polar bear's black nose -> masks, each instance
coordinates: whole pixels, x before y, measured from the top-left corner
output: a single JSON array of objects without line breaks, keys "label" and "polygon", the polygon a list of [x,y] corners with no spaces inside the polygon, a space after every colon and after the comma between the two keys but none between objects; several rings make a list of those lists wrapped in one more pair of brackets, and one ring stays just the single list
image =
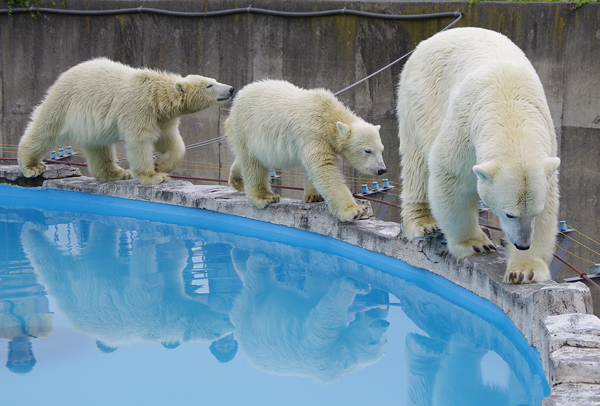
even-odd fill
[{"label": "polar bear's black nose", "polygon": [[233,94],[235,90],[233,87],[230,87],[229,92],[230,95],[234,95]]},{"label": "polar bear's black nose", "polygon": [[519,250],[527,250],[531,247],[529,246],[524,246],[516,245],[515,243],[515,247]]},{"label": "polar bear's black nose", "polygon": [[376,328],[387,328],[391,325],[390,324],[387,320],[381,319],[379,319],[377,320],[371,324],[371,327]]},{"label": "polar bear's black nose", "polygon": [[378,175],[380,175],[384,174],[387,170],[385,168],[383,169],[379,169],[377,172]]}]

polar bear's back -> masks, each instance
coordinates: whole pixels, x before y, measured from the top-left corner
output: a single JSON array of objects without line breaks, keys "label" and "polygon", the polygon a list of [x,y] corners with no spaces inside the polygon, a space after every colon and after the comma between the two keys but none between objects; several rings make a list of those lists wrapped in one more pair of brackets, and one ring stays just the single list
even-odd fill
[{"label": "polar bear's back", "polygon": [[462,81],[466,77],[483,66],[491,66],[506,62],[518,64],[533,69],[529,61],[521,50],[512,41],[502,34],[486,29],[468,27],[466,28],[459,28],[439,33],[419,44],[414,53],[405,65],[401,78],[403,82],[408,83],[425,78],[435,79],[438,87],[448,88]]},{"label": "polar bear's back", "polygon": [[56,81],[49,89],[45,100],[57,102],[66,107],[73,105],[86,105],[96,104],[96,108],[101,107],[105,103],[115,99],[117,95],[130,91],[133,79],[139,70],[130,67],[104,58],[98,58],[77,65],[62,73]]},{"label": "polar bear's back", "polygon": [[329,91],[322,89],[302,89],[286,81],[278,80],[265,80],[252,83],[240,90],[233,102],[228,121],[229,128],[228,135],[230,143],[238,157],[243,150],[261,159],[264,163],[279,168],[287,167],[301,164],[302,146],[311,137],[317,136],[325,139],[336,127],[336,121],[352,122],[357,118]]},{"label": "polar bear's back", "polygon": [[512,82],[518,81],[520,87],[523,83],[530,88],[530,97],[545,100],[541,83],[532,65],[520,48],[504,35],[485,29],[469,27],[454,29],[440,33],[420,43],[406,64],[401,74],[397,92],[398,96],[397,114],[400,125],[400,135],[410,135],[419,139],[422,148],[427,150],[441,129],[443,120],[453,114],[450,110],[457,100],[480,105],[486,101],[477,98],[494,97],[490,89],[498,78],[512,76]]},{"label": "polar bear's back", "polygon": [[153,125],[147,121],[156,121],[156,113],[152,105],[155,88],[150,82],[162,77],[174,82],[178,76],[145,69],[138,69],[104,58],[97,58],[79,64],[62,73],[48,90],[42,103],[35,108],[31,120],[52,127],[47,129],[47,133],[58,133],[63,138],[75,138],[84,143],[100,142],[104,144],[117,141],[121,138],[123,124],[138,126]]}]

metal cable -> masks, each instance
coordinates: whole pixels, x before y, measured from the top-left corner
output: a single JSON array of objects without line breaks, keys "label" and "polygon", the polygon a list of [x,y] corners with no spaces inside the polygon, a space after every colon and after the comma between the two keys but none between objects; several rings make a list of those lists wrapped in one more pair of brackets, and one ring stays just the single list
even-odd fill
[{"label": "metal cable", "polygon": [[186,150],[199,147],[208,145],[225,140],[225,136],[222,136],[215,138],[195,143],[187,145],[186,146]]},{"label": "metal cable", "polygon": [[64,15],[87,16],[107,16],[129,14],[153,14],[177,17],[186,17],[199,18],[216,17],[239,14],[258,14],[285,17],[299,18],[332,16],[335,15],[351,15],[369,18],[374,18],[392,20],[408,20],[436,18],[458,17],[461,11],[411,15],[375,13],[356,10],[351,10],[346,8],[333,10],[328,10],[312,12],[291,12],[254,8],[249,5],[248,7],[214,11],[206,11],[196,12],[164,10],[140,6],[136,8],[117,9],[109,10],[73,10],[36,7],[4,9],[0,9],[0,14],[35,13],[40,13]]},{"label": "metal cable", "polygon": [[[376,75],[400,61],[412,54],[416,50],[414,49],[384,67],[362,79],[340,90],[333,94],[336,96],[347,90],[348,90],[357,85],[367,80]],[[441,32],[445,31],[455,25],[458,21],[462,19],[463,14],[459,11],[457,11],[458,14],[456,19],[451,23],[440,31]]]}]

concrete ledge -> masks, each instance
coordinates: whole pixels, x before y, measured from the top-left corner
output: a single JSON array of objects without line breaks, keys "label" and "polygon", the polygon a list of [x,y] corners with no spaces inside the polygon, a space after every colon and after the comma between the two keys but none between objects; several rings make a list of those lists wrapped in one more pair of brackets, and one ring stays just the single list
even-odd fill
[{"label": "concrete ledge", "polygon": [[[307,204],[289,199],[260,210],[249,204],[244,195],[228,186],[194,185],[187,181],[171,180],[160,185],[146,186],[135,180],[103,182],[87,177],[44,180],[43,188],[72,191],[176,205],[220,212],[301,229],[332,237],[406,262],[440,275],[490,301],[500,308],[509,316],[531,345],[539,349],[548,381],[554,391],[542,404],[546,406],[563,404],[588,405],[600,402],[600,319],[592,315],[592,302],[589,289],[583,283],[559,284],[552,282],[520,286],[506,285],[501,282],[505,268],[505,251],[501,248],[495,253],[457,260],[448,254],[442,236],[436,236],[418,241],[409,241],[403,234],[399,224],[372,219],[344,223],[331,215],[325,203]],[[0,166],[0,177],[13,178],[17,166]]]},{"label": "concrete ledge", "polygon": [[541,353],[545,372],[551,385],[577,384],[587,384],[600,385],[600,319],[592,315],[580,314],[565,314],[546,318],[542,326],[543,330],[542,339],[542,349]]},{"label": "concrete ledge", "polygon": [[564,384],[562,385],[553,386],[551,394],[542,401],[542,406],[585,406],[600,405],[600,385],[576,384]]},{"label": "concrete ledge", "polygon": [[52,179],[58,179],[72,177],[78,177],[82,175],[78,168],[71,165],[65,165],[59,164],[57,165],[48,165],[47,170],[40,175],[34,178],[26,178],[16,165],[8,165],[0,166],[0,183],[17,185],[18,186],[34,187],[41,186],[45,180]]}]

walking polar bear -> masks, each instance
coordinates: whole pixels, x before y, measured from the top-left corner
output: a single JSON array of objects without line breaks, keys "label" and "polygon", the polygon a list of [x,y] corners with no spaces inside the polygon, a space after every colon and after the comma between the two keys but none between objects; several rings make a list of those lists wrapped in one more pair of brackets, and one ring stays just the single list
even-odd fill
[{"label": "walking polar bear", "polygon": [[[49,89],[42,103],[35,108],[18,148],[18,163],[25,177],[35,177],[46,170],[40,159],[59,143],[68,141],[83,146],[91,175],[100,180],[115,180],[128,179],[132,175],[144,184],[157,184],[168,180],[167,174],[175,169],[184,156],[185,146],[178,129],[180,117],[213,106],[225,103],[232,97],[234,89],[230,86],[219,83],[213,79],[195,75],[183,77],[175,74],[146,69],[136,69],[105,58],[99,58],[84,62],[64,72]],[[114,143],[124,141],[131,172],[118,166]],[[155,150],[162,154],[153,163],[153,154]]]},{"label": "walking polar bear", "polygon": [[541,82],[533,67],[522,51],[506,37],[496,32],[478,28],[456,28],[436,35],[420,44],[407,62],[400,77],[397,108],[403,181],[402,206],[403,225],[406,236],[413,239],[441,230],[445,235],[450,253],[459,258],[496,249],[478,225],[478,198],[496,214],[509,241],[507,267],[503,282],[512,283],[542,282],[550,279],[548,265],[554,250],[558,219],[559,195],[557,181],[558,158],[556,136]]},{"label": "walking polar bear", "polygon": [[356,313],[352,322],[348,320],[351,307],[356,296],[367,294],[371,289],[370,285],[347,276],[336,279],[325,291],[311,290],[307,280],[303,290],[288,286],[282,286],[276,281],[275,274],[278,265],[264,254],[235,249],[231,252],[233,264],[245,286],[237,297],[230,313],[242,351],[255,366],[261,370],[279,375],[306,376],[323,383],[333,382],[348,374],[379,361],[384,355],[387,341],[386,334],[390,323],[383,319],[371,317],[364,312]]},{"label": "walking polar bear", "polygon": [[379,135],[380,126],[371,125],[355,115],[328,91],[323,89],[304,90],[286,81],[266,80],[249,84],[240,90],[233,103],[229,118],[225,121],[226,138],[236,157],[230,171],[229,184],[237,190],[246,192],[249,201],[260,209],[271,203],[279,202],[280,196],[272,192],[269,183],[269,168],[285,168],[302,164],[306,170],[304,185],[304,202],[313,202],[325,200],[331,212],[342,221],[350,221],[363,217],[367,211],[367,207],[356,204],[350,190],[345,186],[337,164],[340,156],[364,174],[381,175],[387,171],[381,154],[384,148]]}]

